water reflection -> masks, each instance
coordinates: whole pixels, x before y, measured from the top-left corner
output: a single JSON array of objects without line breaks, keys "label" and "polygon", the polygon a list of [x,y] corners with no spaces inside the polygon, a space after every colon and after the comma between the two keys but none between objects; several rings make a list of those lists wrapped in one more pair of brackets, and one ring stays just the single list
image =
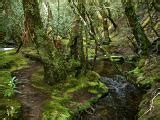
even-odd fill
[{"label": "water reflection", "polygon": [[0,51],[7,51],[15,49],[16,48],[0,48]]}]

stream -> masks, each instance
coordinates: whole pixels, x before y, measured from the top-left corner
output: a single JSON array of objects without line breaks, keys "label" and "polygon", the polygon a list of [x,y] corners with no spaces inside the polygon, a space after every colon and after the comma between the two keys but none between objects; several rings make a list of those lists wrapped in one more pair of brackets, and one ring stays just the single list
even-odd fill
[{"label": "stream", "polygon": [[98,60],[96,64],[95,71],[99,73],[101,76],[101,80],[109,89],[109,90],[108,94],[101,99],[94,105],[89,109],[83,112],[78,115],[78,120],[137,120],[138,107],[142,97],[143,93],[141,90],[132,83],[125,77],[122,74],[122,70],[123,72],[123,73],[127,73],[135,67],[133,64],[127,62],[121,63],[117,63],[115,64],[107,60]]},{"label": "stream", "polygon": [[[122,74],[121,76],[119,71],[118,73],[116,66],[107,61],[101,61],[96,64],[96,68],[95,71],[99,73],[101,76],[101,80],[109,89],[109,91],[107,95],[102,98],[95,104],[89,109],[78,114],[76,118],[76,120],[137,120],[137,118],[138,106],[141,100],[143,94],[141,90],[133,84],[128,81]],[[40,114],[42,110],[40,109],[42,106],[45,100],[48,96],[33,88],[29,83],[28,77],[30,76],[32,72],[36,69],[36,65],[32,65],[31,68],[25,69],[20,72],[15,72],[15,77],[16,75],[18,79],[22,81],[23,85],[20,86],[19,89],[23,94],[17,96],[18,99],[22,101],[23,107],[24,116],[24,118],[33,120],[37,120],[41,118]],[[131,69],[132,65],[128,64],[125,64],[120,67],[125,67],[121,70],[126,71],[130,71],[127,69]],[[12,48],[8,48],[4,49],[0,49],[0,51],[6,51],[14,49]]]},{"label": "stream", "polygon": [[78,120],[136,120],[137,118],[138,106],[141,99],[142,94],[140,90],[135,86],[127,81],[126,78],[120,75],[115,75],[111,77],[102,76],[101,81],[106,84],[109,88],[109,92],[108,95],[103,98],[99,100],[99,102],[94,105],[93,108],[90,109],[82,113],[78,116]]},{"label": "stream", "polygon": [[120,75],[115,75],[111,77],[102,76],[101,81],[106,84],[109,88],[109,92],[108,95],[103,98],[91,108],[84,112],[79,114],[78,120],[136,120],[137,118],[138,106],[141,99],[142,93],[138,88],[129,82],[128,82],[126,78]]},{"label": "stream", "polygon": [[15,49],[16,48],[0,48],[0,51],[7,51]]}]

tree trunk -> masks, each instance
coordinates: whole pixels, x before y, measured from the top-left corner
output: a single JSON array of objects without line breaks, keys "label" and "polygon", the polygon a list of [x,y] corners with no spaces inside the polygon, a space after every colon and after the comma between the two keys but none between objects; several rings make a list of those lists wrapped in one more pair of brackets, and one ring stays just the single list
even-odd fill
[{"label": "tree trunk", "polygon": [[[80,18],[80,16],[76,15],[74,19],[72,30],[72,35],[70,41],[70,57],[76,60],[80,61],[80,66],[81,64],[80,69],[81,69],[80,72],[85,69],[85,58],[83,45],[83,41],[82,30],[83,32],[82,22]],[[85,15],[84,11],[85,13],[85,11],[82,6],[83,2],[82,4],[82,1],[78,1],[77,6],[78,9],[81,14]]]},{"label": "tree trunk", "polygon": [[111,41],[110,36],[109,38],[109,33],[108,26],[109,28],[108,23],[108,19],[107,14],[104,8],[103,7],[101,13],[100,11],[102,18],[103,28],[104,38],[107,42],[108,45]]},{"label": "tree trunk", "polygon": [[[54,64],[55,60],[53,57],[53,47],[51,43],[50,45],[50,41],[48,37],[45,32],[43,24],[41,20],[39,7],[38,6],[38,1],[36,0],[23,0],[23,5],[25,20],[25,31],[27,39],[25,40],[32,41],[35,43],[37,51],[39,52],[40,57],[41,57],[44,68],[44,79],[47,83],[51,85],[58,81],[58,80],[62,80],[66,78],[66,76],[65,69],[60,69],[57,67],[55,67],[57,63],[55,63]],[[56,61],[57,62],[59,62],[60,61]],[[61,74],[64,73],[64,75]],[[63,67],[63,64],[62,65]]]},{"label": "tree trunk", "polygon": [[79,18],[78,20],[76,16],[74,19],[71,36],[70,43],[70,57],[74,59],[78,60],[78,42],[81,38],[80,29],[80,21]]},{"label": "tree trunk", "polygon": [[139,48],[139,53],[142,55],[146,55],[148,52],[148,48],[149,48],[151,44],[144,32],[144,31],[138,20],[138,18],[136,14],[133,5],[132,7],[132,3],[131,0],[128,0],[124,2],[123,1],[123,5],[125,9],[125,13],[127,17],[129,24],[132,30],[134,36],[136,40],[137,44]]}]

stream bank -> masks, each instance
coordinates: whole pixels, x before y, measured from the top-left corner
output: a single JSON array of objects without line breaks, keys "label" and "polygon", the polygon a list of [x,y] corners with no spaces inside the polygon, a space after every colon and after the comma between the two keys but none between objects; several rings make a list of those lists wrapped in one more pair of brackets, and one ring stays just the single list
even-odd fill
[{"label": "stream bank", "polygon": [[[139,88],[131,82],[127,78],[122,72],[126,73],[134,68],[132,64],[124,62],[122,63],[107,61],[97,61],[95,71],[88,71],[87,76],[82,76],[77,79],[70,77],[66,80],[57,84],[58,85],[50,86],[46,85],[43,80],[43,68],[40,64],[34,63],[30,65],[25,68],[19,67],[24,61],[19,62],[17,60],[18,64],[12,62],[18,57],[22,58],[18,55],[16,58],[10,59],[3,64],[4,67],[8,67],[6,70],[10,69],[10,63],[12,63],[11,71],[17,69],[21,69],[13,73],[18,78],[20,82],[17,90],[21,92],[17,96],[18,101],[21,101],[22,107],[17,101],[16,104],[19,115],[15,114],[16,118],[25,118],[29,120],[37,120],[41,119],[46,120],[50,119],[52,120],[61,119],[68,120],[66,119],[85,120],[104,120],[108,119],[123,120],[133,120],[137,119],[142,120],[152,119],[157,120],[159,119],[159,95],[154,100],[154,106],[156,105],[153,110],[144,115],[147,110],[149,110],[150,102],[154,95],[153,93],[158,92],[159,88],[159,58],[155,57],[148,59],[143,58],[138,64],[138,68],[134,69],[131,73],[138,77],[137,84]],[[140,88],[145,89],[147,93],[141,101],[142,94]],[[1,100],[1,108],[4,107]],[[10,102],[12,107],[13,104],[13,100]],[[97,71],[101,76],[101,77],[96,73]],[[0,73],[3,75],[4,71]],[[139,105],[140,101],[142,103]],[[101,79],[101,82],[98,80]]]},{"label": "stream bank", "polygon": [[[104,96],[107,92],[103,92],[105,89],[105,87],[97,81],[99,79],[98,74],[92,71],[88,72],[86,76],[82,76],[77,80],[74,78],[69,78],[65,81],[59,83],[51,87],[45,84],[43,80],[43,69],[41,65],[37,66],[37,69],[31,66],[32,70],[32,74],[29,79],[33,87],[42,91],[44,91],[52,98],[45,102],[43,108],[40,104],[42,110],[41,113],[41,118],[45,120],[51,119],[52,120],[64,119],[65,120],[69,119],[80,120],[104,120],[108,119],[109,120],[113,119],[117,120],[121,119],[122,120],[133,120],[137,119],[138,106],[142,95],[140,90],[136,86],[131,83],[122,75],[120,70],[126,72],[133,68],[132,64],[128,63],[114,63],[110,61],[105,61],[99,60],[101,61],[97,61],[95,71],[101,75],[101,82],[105,84],[109,89],[108,95]],[[24,76],[23,72],[19,72],[21,76]],[[27,117],[32,115],[26,115]],[[34,108],[32,104],[32,108]]]},{"label": "stream bank", "polygon": [[112,78],[110,77],[103,76],[101,79],[102,82],[106,84],[109,88],[109,90],[108,95],[101,99],[90,109],[86,110],[86,112],[80,114],[79,120],[137,120],[138,117],[137,112],[138,114],[138,106],[141,100],[142,94],[141,90],[139,89],[134,85],[129,82],[128,82],[126,78],[120,75],[114,75]]},{"label": "stream bank", "polygon": [[113,62],[108,60],[104,60],[102,61],[97,61],[97,63],[95,69],[101,76],[101,80],[109,89],[108,94],[101,99],[89,109],[81,113],[80,112],[78,116],[77,114],[78,120],[137,120],[138,118],[138,107],[141,100],[142,99],[143,91],[134,84],[133,80],[128,80],[128,78],[120,71],[124,71],[122,72],[126,73],[134,68],[133,64],[131,64],[127,62],[120,63],[118,62]]},{"label": "stream bank", "polygon": [[69,120],[74,119],[75,114],[77,114],[79,112],[89,108],[95,103],[103,96],[108,92],[108,88],[102,83],[99,80],[100,78],[98,74],[93,71],[88,71],[86,76],[83,75],[78,77],[79,78],[72,77],[68,77],[67,79],[52,86],[50,86],[44,83],[43,78],[43,67],[41,66],[39,66],[38,70],[33,73],[31,79],[30,77],[31,82],[34,87],[42,90],[47,92],[49,95],[51,99],[45,103],[44,107],[43,108],[42,119],[45,120]]},{"label": "stream bank", "polygon": [[133,72],[136,77],[137,75],[137,84],[146,91],[146,94],[144,95],[142,100],[139,106],[138,120],[160,120],[160,56],[156,54],[153,54],[146,57],[141,58],[138,63],[137,68],[134,69]]}]

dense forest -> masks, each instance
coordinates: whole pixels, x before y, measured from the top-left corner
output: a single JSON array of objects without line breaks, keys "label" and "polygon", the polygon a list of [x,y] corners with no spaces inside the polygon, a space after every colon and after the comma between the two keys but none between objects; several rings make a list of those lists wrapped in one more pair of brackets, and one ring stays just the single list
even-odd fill
[{"label": "dense forest", "polygon": [[160,0],[0,0],[0,120],[160,120]]}]

